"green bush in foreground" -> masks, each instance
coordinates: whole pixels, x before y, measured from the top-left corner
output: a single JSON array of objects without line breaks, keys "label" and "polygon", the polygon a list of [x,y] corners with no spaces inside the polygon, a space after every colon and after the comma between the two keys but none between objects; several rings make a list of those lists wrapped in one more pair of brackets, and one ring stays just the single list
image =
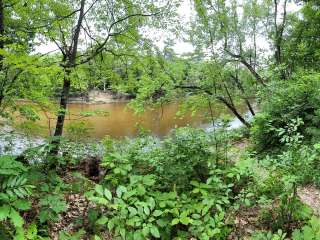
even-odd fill
[{"label": "green bush in foreground", "polygon": [[[217,166],[212,164],[212,158],[214,154],[209,151],[210,138],[200,130],[188,129],[181,129],[173,135],[151,146],[142,140],[138,141],[138,149],[134,144],[125,149],[118,150],[108,141],[107,152],[102,164],[107,170],[106,179],[96,186],[94,191],[87,192],[87,198],[98,206],[99,217],[94,224],[100,226],[100,230],[107,229],[114,234],[115,239],[146,239],[150,238],[173,239],[188,239],[192,237],[199,239],[226,239],[231,229],[226,222],[226,213],[238,196],[248,177],[246,171],[242,171],[230,165]],[[153,163],[159,163],[163,169],[154,169]],[[199,178],[202,169],[205,174]],[[137,152],[132,149],[141,150]],[[135,157],[131,156],[133,152]]]},{"label": "green bush in foreground", "polygon": [[[201,129],[185,128],[175,129],[173,133],[161,141],[153,137],[146,137],[138,138],[133,141],[131,140],[116,142],[109,141],[106,155],[104,157],[102,165],[106,168],[108,172],[112,171],[115,175],[122,175],[126,178],[126,173],[130,171],[134,174],[154,174],[157,179],[158,187],[164,190],[172,190],[173,186],[179,191],[183,191],[190,188],[190,180],[205,181],[209,174],[209,167],[214,164],[214,160],[217,154],[211,149],[215,142],[211,135]],[[112,179],[113,182],[120,179]]]}]

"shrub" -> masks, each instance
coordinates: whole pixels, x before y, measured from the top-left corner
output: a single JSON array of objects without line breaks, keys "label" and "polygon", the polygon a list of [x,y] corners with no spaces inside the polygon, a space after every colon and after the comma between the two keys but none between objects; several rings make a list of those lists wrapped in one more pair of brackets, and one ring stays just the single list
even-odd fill
[{"label": "shrub", "polygon": [[[106,151],[107,153],[103,160],[103,165],[107,170],[119,175],[126,177],[127,172],[132,170],[134,174],[154,174],[157,180],[157,184],[164,190],[172,190],[173,185],[179,191],[190,187],[190,180],[205,181],[209,172],[209,166],[213,159],[215,153],[211,151],[212,140],[210,136],[206,134],[204,130],[188,128],[182,128],[176,130],[169,136],[162,141],[152,137],[145,137],[139,138],[134,141],[128,140],[125,142],[108,142],[109,146]],[[135,166],[133,170],[129,165]]]},{"label": "shrub", "polygon": [[115,238],[124,239],[152,239],[156,238],[167,239],[226,239],[230,231],[230,227],[226,222],[227,213],[239,199],[244,201],[250,196],[243,191],[249,179],[249,173],[246,169],[242,169],[225,164],[217,165],[212,161],[215,153],[211,148],[213,141],[210,135],[199,129],[182,128],[175,131],[168,137],[160,141],[150,137],[139,138],[135,141],[115,142],[109,139],[105,139],[106,154],[101,165],[106,168],[107,173],[103,181],[95,187],[95,189],[86,193],[87,197],[97,207],[91,210],[93,228],[96,233],[100,233],[107,229],[112,233]]},{"label": "shrub", "polygon": [[[319,138],[320,132],[318,128],[320,121],[320,74],[301,74],[296,76],[292,79],[284,82],[276,82],[261,94],[261,101],[262,101],[260,113],[256,115],[251,132],[253,141],[255,144],[258,151],[262,151],[286,145],[287,141],[302,140],[302,136],[306,140],[314,140]],[[284,136],[291,138],[299,138],[297,139],[285,139]]]},{"label": "shrub", "polygon": [[229,232],[229,228],[225,222],[226,209],[231,205],[231,199],[233,199],[232,188],[237,178],[232,174],[232,171],[214,171],[212,177],[209,177],[206,183],[202,183],[195,181],[191,182],[192,190],[180,194],[174,191],[158,191],[155,182],[154,176],[150,175],[130,175],[128,184],[115,186],[108,184],[108,187],[101,185],[96,185],[95,190],[87,193],[87,197],[99,207],[100,218],[96,220],[96,224],[101,226],[101,229],[107,228],[116,237],[121,237],[121,239],[146,239],[150,238],[173,239],[189,239],[193,237],[200,239],[226,239]]}]

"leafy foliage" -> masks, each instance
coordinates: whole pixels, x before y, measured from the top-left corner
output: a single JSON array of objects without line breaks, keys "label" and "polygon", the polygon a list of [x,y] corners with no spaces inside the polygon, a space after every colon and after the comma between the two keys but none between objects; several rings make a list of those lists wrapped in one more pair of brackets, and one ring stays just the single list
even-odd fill
[{"label": "leafy foliage", "polygon": [[[229,229],[225,222],[226,211],[241,189],[246,178],[246,173],[232,167],[220,168],[213,165],[211,161],[214,153],[205,150],[209,147],[210,138],[205,137],[203,130],[179,129],[174,134],[155,145],[146,144],[144,139],[139,140],[123,153],[123,148],[117,150],[111,141],[106,140],[107,154],[102,165],[108,168],[109,173],[105,178],[102,185],[96,185],[95,191],[86,193],[89,199],[99,206],[100,218],[96,220],[96,224],[108,227],[109,231],[114,232],[115,236],[120,236],[124,239],[144,239],[150,237],[166,239],[182,239],[193,237],[204,239],[223,239],[227,236]],[[208,171],[203,180],[193,173],[190,167],[183,167],[182,163],[186,162],[193,167],[193,163],[198,163],[200,159],[207,163],[199,169]],[[150,173],[150,167],[153,162],[163,166],[164,170],[152,169],[153,174]],[[199,155],[189,160],[184,158],[193,154]],[[168,170],[169,163],[173,170]],[[165,178],[166,184],[162,186]],[[190,185],[186,185],[190,179]],[[176,175],[174,181],[174,171]],[[164,160],[169,159],[168,163]]]},{"label": "leafy foliage", "polygon": [[[252,128],[252,137],[258,151],[261,151],[275,147],[280,147],[285,145],[289,142],[296,142],[312,140],[315,141],[318,139],[319,135],[317,128],[319,120],[318,114],[319,110],[318,106],[319,96],[319,74],[311,74],[305,75],[298,75],[290,81],[276,83],[262,94],[262,101],[261,112],[255,117],[254,124]],[[272,91],[272,98],[268,97],[269,91]]]},{"label": "leafy foliage", "polygon": [[24,175],[27,169],[20,163],[16,161],[11,157],[0,157],[0,160],[3,164],[1,168],[0,175],[0,190],[1,188],[0,197],[0,225],[1,227],[0,232],[3,236],[12,235],[18,238],[24,235],[24,231],[23,227],[24,221],[19,212],[28,210],[31,206],[31,202],[27,199],[32,193],[32,189],[34,186],[28,184],[27,179]]}]

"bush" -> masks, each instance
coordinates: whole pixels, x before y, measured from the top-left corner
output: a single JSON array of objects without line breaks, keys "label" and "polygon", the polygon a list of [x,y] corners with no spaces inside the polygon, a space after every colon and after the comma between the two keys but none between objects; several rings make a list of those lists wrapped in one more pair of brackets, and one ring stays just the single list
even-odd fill
[{"label": "bush", "polygon": [[96,185],[95,189],[86,193],[89,200],[95,204],[96,208],[89,211],[98,213],[91,223],[96,233],[101,233],[107,229],[111,232],[116,239],[152,239],[156,238],[167,239],[226,239],[230,231],[230,227],[226,222],[227,214],[239,199],[244,202],[243,190],[246,186],[249,176],[247,169],[241,169],[229,164],[219,165],[213,164],[212,160],[215,156],[215,152],[210,149],[213,141],[210,135],[199,129],[182,128],[175,131],[168,137],[160,141],[150,137],[139,138],[133,141],[117,142],[106,139],[106,155],[102,163],[107,173],[104,180],[100,184]]},{"label": "bush", "polygon": [[192,189],[179,194],[175,191],[159,191],[156,185],[154,176],[150,175],[133,175],[129,174],[129,182],[125,184],[114,185],[110,183],[106,183],[103,185],[96,185],[95,191],[87,192],[87,196],[89,200],[98,206],[100,217],[94,222],[101,227],[97,232],[101,232],[106,228],[113,233],[114,237],[122,237],[119,239],[148,239],[152,238],[171,239],[189,239],[193,237],[197,239],[226,239],[230,230],[226,222],[226,212],[234,198],[232,189],[237,182],[241,181],[242,176],[235,174],[234,168],[224,171],[218,170],[212,172],[206,183],[202,183],[195,181],[191,182]]},{"label": "bush", "polygon": [[[129,140],[118,142],[109,142],[109,147],[106,155],[103,160],[103,165],[108,171],[112,171],[118,175],[122,175],[126,177],[127,172],[132,170],[133,174],[154,174],[160,187],[165,190],[172,190],[173,185],[177,190],[182,191],[190,187],[190,180],[204,181],[208,178],[209,166],[215,156],[210,148],[213,143],[210,135],[206,134],[204,130],[188,128],[182,128],[176,130],[169,136],[162,141],[152,137],[142,137],[133,141]],[[135,166],[133,171],[130,166],[131,164]]]},{"label": "bush", "polygon": [[271,86],[261,94],[261,101],[262,101],[260,113],[256,115],[251,132],[252,138],[258,151],[270,150],[273,148],[283,147],[290,141],[301,141],[303,137],[304,141],[319,139],[320,133],[318,128],[320,121],[320,74],[313,74],[303,75],[301,74],[285,82],[277,82]]}]

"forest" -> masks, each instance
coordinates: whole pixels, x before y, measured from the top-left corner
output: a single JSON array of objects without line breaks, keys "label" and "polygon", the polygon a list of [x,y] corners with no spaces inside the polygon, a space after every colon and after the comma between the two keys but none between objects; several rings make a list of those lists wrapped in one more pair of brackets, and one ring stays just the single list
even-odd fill
[{"label": "forest", "polygon": [[320,240],[320,0],[0,0],[0,240],[152,240],[156,239],[173,240]]}]

